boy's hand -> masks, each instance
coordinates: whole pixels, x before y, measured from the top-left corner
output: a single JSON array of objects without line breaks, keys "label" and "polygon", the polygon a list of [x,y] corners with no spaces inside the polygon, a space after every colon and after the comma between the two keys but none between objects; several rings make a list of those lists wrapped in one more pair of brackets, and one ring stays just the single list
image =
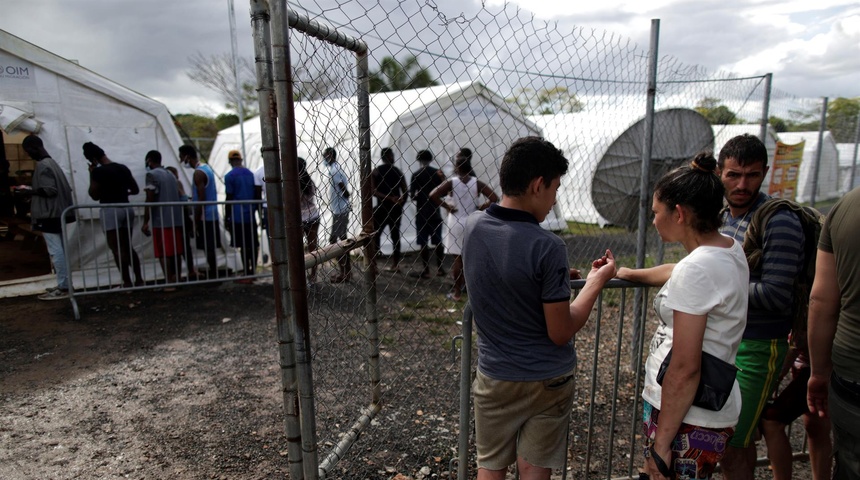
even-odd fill
[{"label": "boy's hand", "polygon": [[605,283],[616,276],[616,266],[613,254],[609,249],[607,249],[604,256],[600,257],[592,262],[592,268],[587,278],[591,278],[593,277],[600,280]]},{"label": "boy's hand", "polygon": [[579,269],[571,268],[569,270],[569,274],[570,280],[575,280],[582,279],[581,272]]}]

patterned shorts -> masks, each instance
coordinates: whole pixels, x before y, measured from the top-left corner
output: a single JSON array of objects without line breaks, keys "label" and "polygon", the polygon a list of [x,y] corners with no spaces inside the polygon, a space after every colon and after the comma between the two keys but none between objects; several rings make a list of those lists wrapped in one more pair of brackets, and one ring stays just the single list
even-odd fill
[{"label": "patterned shorts", "polygon": [[[672,457],[671,464],[678,480],[690,480],[709,479],[724,453],[729,440],[734,432],[734,428],[706,428],[682,423],[672,445]],[[644,432],[646,437],[645,454],[646,458],[650,457],[649,449],[654,440],[657,430],[659,411],[646,401],[643,407]]]}]

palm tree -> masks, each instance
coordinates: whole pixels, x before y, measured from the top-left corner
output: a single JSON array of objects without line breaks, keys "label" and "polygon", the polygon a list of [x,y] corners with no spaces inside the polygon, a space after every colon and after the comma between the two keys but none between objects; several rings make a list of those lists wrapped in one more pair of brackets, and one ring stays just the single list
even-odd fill
[{"label": "palm tree", "polygon": [[369,88],[370,93],[398,91],[433,86],[440,84],[433,79],[429,69],[421,66],[414,55],[410,55],[401,62],[393,57],[387,56],[382,59],[378,70],[370,73]]}]

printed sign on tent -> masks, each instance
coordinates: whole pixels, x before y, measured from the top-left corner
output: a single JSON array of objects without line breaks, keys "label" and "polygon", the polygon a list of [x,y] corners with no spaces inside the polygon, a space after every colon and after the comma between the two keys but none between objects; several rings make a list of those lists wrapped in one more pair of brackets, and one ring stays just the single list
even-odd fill
[{"label": "printed sign on tent", "polygon": [[773,172],[772,179],[769,186],[769,195],[775,198],[783,198],[794,200],[796,192],[800,166],[802,160],[805,143],[804,141],[794,145],[789,145],[778,141],[773,164]]}]

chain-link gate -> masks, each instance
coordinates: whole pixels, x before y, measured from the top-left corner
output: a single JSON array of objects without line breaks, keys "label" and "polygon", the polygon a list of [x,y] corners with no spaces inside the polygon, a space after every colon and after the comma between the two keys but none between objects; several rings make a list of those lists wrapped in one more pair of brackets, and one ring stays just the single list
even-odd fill
[{"label": "chain-link gate", "polygon": [[[261,117],[260,133],[247,136],[249,157],[260,151],[265,167],[266,185],[291,478],[390,478],[399,473],[417,478],[452,475],[458,455],[460,381],[457,348],[471,348],[469,339],[457,338],[463,302],[447,296],[455,284],[458,245],[455,218],[442,214],[442,239],[421,224],[422,192],[420,156],[440,171],[436,199],[460,208],[476,208],[498,190],[498,168],[507,145],[525,135],[541,135],[560,147],[571,162],[556,205],[543,227],[557,231],[567,242],[571,267],[583,267],[610,247],[621,265],[648,265],[663,261],[663,247],[649,225],[650,182],[702,150],[715,150],[737,133],[767,134],[766,119],[770,112],[811,112],[816,105],[770,91],[770,76],[740,78],[685,65],[670,56],[657,56],[657,34],[645,50],[620,37],[582,28],[563,32],[556,24],[538,21],[509,6],[450,18],[431,2],[370,3],[347,0],[330,7],[316,1],[289,11],[284,1],[251,0]],[[639,394],[635,372],[619,372],[617,359],[612,383],[579,397],[576,411],[589,417],[587,430],[571,432],[572,472],[583,461],[586,476],[599,471],[611,476],[628,470],[634,461],[628,452],[634,439],[612,436],[608,446],[593,449],[609,427],[593,420],[622,397],[628,401]],[[594,330],[625,309],[628,318],[642,306],[615,292],[608,292],[602,317],[579,336],[592,368],[580,366],[578,380],[596,386],[596,372],[614,368],[587,342],[604,342]],[[642,320],[627,323],[616,335],[630,345],[610,347],[617,358],[623,350],[635,366],[641,357]],[[378,203],[387,201],[401,204],[399,249],[387,221],[377,249],[371,240],[380,221]],[[378,168],[387,147],[409,193],[403,193],[388,168]],[[468,184],[470,174],[484,185],[464,198],[455,193],[456,177]],[[396,23],[392,8],[410,16],[407,23]],[[441,265],[436,263],[437,242],[446,250]],[[471,159],[471,172],[464,172],[463,157]]]}]

